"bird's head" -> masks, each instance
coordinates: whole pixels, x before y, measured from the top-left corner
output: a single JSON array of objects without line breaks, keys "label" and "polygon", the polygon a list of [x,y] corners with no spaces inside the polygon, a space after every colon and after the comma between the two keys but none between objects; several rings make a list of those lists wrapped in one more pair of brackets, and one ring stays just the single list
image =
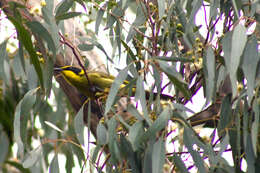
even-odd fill
[{"label": "bird's head", "polygon": [[84,78],[84,71],[79,68],[71,66],[61,66],[63,67],[58,67],[54,68],[54,71],[62,74],[65,79],[70,83],[73,85],[77,85],[76,84],[81,82],[82,78],[83,76]]}]

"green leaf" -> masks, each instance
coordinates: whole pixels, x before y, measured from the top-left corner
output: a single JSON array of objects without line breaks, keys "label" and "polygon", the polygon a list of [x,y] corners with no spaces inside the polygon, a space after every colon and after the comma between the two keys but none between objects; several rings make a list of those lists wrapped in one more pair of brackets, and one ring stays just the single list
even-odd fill
[{"label": "green leaf", "polygon": [[16,29],[18,33],[18,37],[20,41],[22,41],[23,44],[25,48],[28,52],[30,56],[31,61],[34,66],[36,72],[38,76],[42,89],[44,89],[43,77],[42,70],[40,66],[39,60],[32,42],[30,33],[25,29],[20,21],[18,21],[14,18],[9,16],[9,20],[12,22]]},{"label": "green leaf", "polygon": [[181,173],[188,173],[188,171],[182,159],[176,154],[175,154],[171,157],[173,157],[173,162],[174,164],[178,169]]},{"label": "green leaf", "polygon": [[256,37],[252,36],[248,41],[245,48],[243,55],[243,59],[242,68],[247,81],[247,89],[248,99],[250,103],[254,95],[255,79],[257,67],[259,61],[258,50],[258,46]]},{"label": "green leaf", "polygon": [[152,171],[153,169],[152,173],[161,173],[162,169],[163,171],[163,166],[165,162],[165,143],[163,139],[163,137],[160,137],[158,141],[154,144],[152,154]]},{"label": "green leaf", "polygon": [[233,97],[236,96],[237,90],[237,70],[239,66],[241,57],[242,54],[247,40],[246,29],[243,25],[239,24],[234,29],[233,35],[232,36],[231,55],[229,56],[231,56],[229,69],[228,69],[230,73],[230,77],[232,85],[232,89]]},{"label": "green leaf", "polygon": [[108,142],[109,150],[111,154],[111,159],[112,163],[118,163],[116,162],[122,158],[120,158],[119,147],[117,141],[117,135],[116,137],[117,133],[116,130],[117,122],[115,118],[116,117],[112,117],[108,122],[107,125],[108,123],[108,133],[109,139],[108,137],[109,141]]},{"label": "green leaf", "polygon": [[16,77],[19,78],[21,78],[23,82],[24,81],[26,80],[26,75],[24,69],[23,71],[23,67],[20,57],[19,53],[18,55],[17,53],[14,57],[12,65],[12,68]]},{"label": "green leaf", "polygon": [[48,57],[46,62],[43,67],[44,72],[45,70],[44,81],[46,91],[45,93],[47,97],[49,97],[51,92],[52,87],[53,71],[54,63],[53,59],[54,58]]},{"label": "green leaf", "polygon": [[216,88],[215,83],[216,85],[215,72],[215,58],[213,49],[210,47],[209,47],[206,52],[206,57],[204,57],[204,61],[203,61],[205,66],[203,67],[206,80],[206,104],[208,104],[214,97],[214,93],[215,95]]},{"label": "green leaf", "polygon": [[159,0],[157,0],[158,6],[159,19],[160,21],[165,13],[165,1]]},{"label": "green leaf", "polygon": [[161,69],[168,77],[174,85],[176,88],[177,89],[182,92],[184,96],[188,99],[191,97],[187,84],[183,81],[180,74],[176,71],[174,66],[169,66],[166,62],[160,61],[158,61],[160,65]]},{"label": "green leaf", "polygon": [[135,100],[136,101],[140,100],[141,105],[144,118],[148,124],[150,126],[152,123],[148,115],[148,112],[146,103],[146,99],[145,92],[143,84],[143,80],[141,76],[139,76],[136,83],[136,87]]},{"label": "green leaf", "polygon": [[112,84],[110,89],[109,94],[106,101],[105,111],[105,115],[109,112],[111,108],[114,103],[114,101],[117,95],[118,91],[120,87],[123,83],[126,78],[128,74],[128,72],[129,66],[128,66],[121,71],[120,72]]},{"label": "green leaf", "polygon": [[55,45],[56,51],[56,55],[59,50],[60,48],[60,37],[58,33],[59,33],[59,29],[56,23],[55,16],[54,18],[53,13],[51,9],[47,8],[48,5],[47,3],[47,6],[43,7],[42,9],[43,17],[45,21],[47,24],[46,26],[50,34],[51,35]]},{"label": "green leaf", "polygon": [[[124,14],[124,12],[122,8],[122,0],[121,0],[118,2],[117,3],[116,7],[112,10],[112,14],[113,14],[115,15],[111,15],[109,12],[108,14],[106,28],[111,28],[116,21],[117,19],[118,16],[119,18],[123,16]],[[116,15],[117,17],[115,17]]]},{"label": "green leaf", "polygon": [[239,14],[237,4],[235,0],[232,0],[233,7],[236,15],[236,18],[239,19]]},{"label": "green leaf", "polygon": [[219,121],[217,129],[218,129],[218,133],[220,137],[224,137],[226,133],[226,127],[227,129],[229,125],[230,125],[232,113],[231,94],[230,96],[230,94],[226,96],[225,97],[222,102],[221,107],[220,117],[220,121]]},{"label": "green leaf", "polygon": [[127,43],[134,37],[136,33],[135,28],[137,28],[139,26],[144,24],[146,20],[146,9],[142,3],[138,3],[138,5],[136,15],[135,21],[134,21],[129,30],[126,40]]},{"label": "green leaf", "polygon": [[84,146],[84,127],[85,127],[83,119],[84,114],[83,112],[85,104],[84,103],[78,112],[75,118],[74,119],[74,128],[76,136],[80,144]]},{"label": "green leaf", "polygon": [[260,119],[259,115],[260,117],[259,113],[260,115],[259,105],[257,100],[254,100],[253,106],[254,116],[254,120],[252,124],[251,131],[252,144],[253,148],[254,154],[257,155],[257,151],[258,145],[257,147],[259,140],[258,142],[259,132],[258,134],[259,126],[259,117]]},{"label": "green leaf", "polygon": [[155,56],[151,58],[164,61],[175,62],[180,62],[184,63],[189,62],[193,62],[193,60],[189,58],[180,57],[176,57],[170,56],[171,57],[163,56]]},{"label": "green leaf", "polygon": [[5,80],[3,81],[7,81],[5,74],[4,67],[4,62],[5,60],[8,56],[6,50],[7,40],[3,42],[0,46],[0,79]]},{"label": "green leaf", "polygon": [[57,6],[57,9],[55,9],[56,13],[55,18],[58,16],[59,16],[66,13],[72,6],[73,4],[73,0],[65,0],[61,1]]},{"label": "green leaf", "polygon": [[139,112],[136,107],[135,107],[131,104],[130,103],[127,107],[127,112],[128,112],[133,116],[140,121],[143,121],[145,119],[143,117]]},{"label": "green leaf", "polygon": [[58,159],[58,155],[56,153],[55,155],[51,162],[49,172],[52,173],[59,173],[60,171]]},{"label": "green leaf", "polygon": [[256,172],[255,169],[256,160],[255,158],[255,154],[252,142],[252,138],[249,134],[247,137],[247,142],[245,148],[245,156],[247,163],[247,172],[253,173]]},{"label": "green leaf", "polygon": [[35,149],[31,151],[26,155],[24,160],[23,163],[23,167],[26,168],[32,167],[42,156],[42,147],[40,146]]},{"label": "green leaf", "polygon": [[187,27],[186,30],[192,26],[194,26],[196,17],[194,16],[196,15],[198,10],[200,9],[202,5],[202,1],[200,0],[193,0],[192,3],[190,2],[192,6],[191,11],[189,18],[189,23],[191,26]]},{"label": "green leaf", "polygon": [[0,147],[1,145],[0,150],[0,165],[2,165],[6,159],[7,156],[9,151],[9,143],[10,145],[9,139],[7,135],[2,126],[2,124],[0,124]]},{"label": "green leaf", "polygon": [[35,35],[39,35],[42,39],[46,41],[48,45],[48,48],[52,51],[53,55],[54,58],[56,55],[56,49],[55,44],[49,32],[48,31],[40,22],[36,21],[31,21],[33,22],[27,22],[26,24],[31,30]]},{"label": "green leaf", "polygon": [[55,18],[57,21],[58,22],[62,20],[68,19],[78,16],[82,14],[81,12],[68,12],[57,16],[56,14]]},{"label": "green leaf", "polygon": [[155,140],[155,138],[151,139],[151,141],[148,141],[147,147],[145,149],[144,161],[143,172],[147,173],[150,172],[148,173],[152,172],[152,158],[153,148]]},{"label": "green leaf", "polygon": [[36,99],[35,92],[36,94],[37,89],[33,89],[33,90],[28,91],[23,98],[18,104],[16,107],[15,111],[14,120],[14,138],[17,143],[18,147],[18,152],[23,156],[24,146],[23,142],[26,141],[27,137],[27,121],[29,117],[29,114],[30,110],[34,104]]},{"label": "green leaf", "polygon": [[106,12],[102,9],[106,9],[107,3],[107,1],[98,11],[96,19],[95,28],[95,32],[98,36],[99,27],[101,23],[102,19],[104,15],[104,12]]},{"label": "green leaf", "polygon": [[135,154],[132,147],[130,143],[126,138],[125,136],[121,134],[120,137],[120,144],[121,152],[125,158],[129,163],[131,167],[132,172],[139,173],[140,171],[140,163],[135,156]]},{"label": "green leaf", "polygon": [[31,173],[30,169],[26,168],[25,168],[19,163],[15,161],[6,161],[5,163],[9,164],[9,165],[14,167],[18,170],[23,173]]},{"label": "green leaf", "polygon": [[199,172],[202,173],[206,173],[206,168],[205,170],[204,162],[202,158],[199,153],[195,150],[193,148],[194,141],[191,139],[194,139],[190,136],[195,134],[193,132],[190,128],[187,127],[184,127],[183,139],[184,143],[192,157],[196,166],[197,166]]},{"label": "green leaf", "polygon": [[105,125],[99,122],[98,126],[97,127],[97,141],[98,145],[104,145],[108,143],[108,133],[106,127],[104,126]]},{"label": "green leaf", "polygon": [[163,111],[154,122],[154,123],[150,125],[150,126],[144,134],[142,138],[143,141],[147,141],[145,140],[155,137],[157,132],[161,131],[163,129],[167,126],[168,121],[172,115],[172,114],[169,108],[164,109]]},{"label": "green leaf", "polygon": [[121,30],[120,26],[121,28],[120,24],[121,25],[119,21],[116,22],[116,26],[115,33],[116,33],[115,37],[117,44],[118,48],[118,52],[120,58],[121,56]]},{"label": "green leaf", "polygon": [[144,133],[144,129],[143,124],[141,121],[139,121],[135,123],[130,127],[129,132],[128,139],[131,143],[134,151],[137,151],[141,145],[142,141],[142,137]]},{"label": "green leaf", "polygon": [[94,46],[93,44],[79,44],[78,47],[81,51],[88,51],[93,50]]}]

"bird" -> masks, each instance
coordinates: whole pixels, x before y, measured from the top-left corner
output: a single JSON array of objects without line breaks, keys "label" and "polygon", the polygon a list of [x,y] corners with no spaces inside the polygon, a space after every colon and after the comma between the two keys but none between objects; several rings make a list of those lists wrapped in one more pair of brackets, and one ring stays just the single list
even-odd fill
[{"label": "bird", "polygon": [[[55,67],[53,72],[60,73],[68,83],[76,88],[79,92],[93,100],[97,98],[102,97],[106,94],[108,94],[111,86],[115,79],[115,77],[114,76],[103,72],[95,71],[86,71],[86,75],[84,70],[80,68],[73,66],[63,66],[59,67]],[[120,95],[127,96],[129,92],[128,91],[127,86],[130,82],[126,80],[124,80],[124,82],[120,85],[119,90]],[[164,100],[172,100],[173,98],[172,96],[165,94],[160,94],[160,98]],[[131,92],[133,97],[134,95],[136,90],[135,86],[131,88],[132,92]],[[148,99],[150,95],[150,91],[145,91],[146,95],[147,100]],[[156,96],[157,96],[157,93],[152,93]]]}]

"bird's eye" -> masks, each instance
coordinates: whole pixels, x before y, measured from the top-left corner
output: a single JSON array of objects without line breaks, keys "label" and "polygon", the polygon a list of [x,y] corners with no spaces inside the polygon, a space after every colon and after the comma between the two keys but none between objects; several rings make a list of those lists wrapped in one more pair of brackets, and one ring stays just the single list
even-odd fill
[{"label": "bird's eye", "polygon": [[67,70],[69,70],[73,72],[78,75],[81,71],[81,69],[74,67],[68,67]]}]

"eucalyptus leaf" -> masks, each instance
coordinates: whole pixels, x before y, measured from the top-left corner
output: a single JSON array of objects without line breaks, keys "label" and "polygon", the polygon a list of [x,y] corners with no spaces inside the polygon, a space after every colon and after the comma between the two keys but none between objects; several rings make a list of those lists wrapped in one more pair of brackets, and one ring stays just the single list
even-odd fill
[{"label": "eucalyptus leaf", "polygon": [[100,145],[104,145],[108,143],[108,132],[105,126],[101,123],[99,123],[97,127],[97,143]]},{"label": "eucalyptus leaf", "polygon": [[75,133],[80,144],[84,146],[85,145],[84,140],[84,129],[85,125],[83,119],[84,114],[83,112],[85,104],[84,103],[78,112],[75,118],[74,119],[74,125]]},{"label": "eucalyptus leaf", "polygon": [[33,22],[27,22],[26,24],[31,30],[31,31],[37,35],[39,35],[42,39],[46,41],[48,45],[48,48],[52,51],[53,55],[54,58],[56,55],[56,49],[55,44],[52,38],[52,37],[48,31],[40,22],[36,21],[31,21]]},{"label": "eucalyptus leaf", "polygon": [[247,92],[249,101],[250,103],[252,99],[254,94],[255,80],[256,73],[257,67],[259,61],[258,50],[258,46],[256,37],[252,36],[248,41],[245,47],[245,49],[243,55],[243,59],[242,68],[246,78],[247,82]]},{"label": "eucalyptus leaf", "polygon": [[108,97],[106,102],[105,111],[105,115],[109,112],[114,102],[114,101],[119,89],[120,89],[121,84],[123,84],[123,83],[126,78],[128,73],[128,68],[129,68],[128,66],[122,70],[118,75],[112,84],[110,89]]},{"label": "eucalyptus leaf", "polygon": [[3,146],[1,147],[0,148],[0,164],[2,165],[6,159],[6,158],[8,154],[9,148],[9,143],[10,145],[9,139],[6,133],[3,129],[1,123],[0,126],[0,146]]},{"label": "eucalyptus leaf", "polygon": [[40,146],[35,149],[31,151],[26,155],[24,160],[23,163],[23,167],[25,168],[29,168],[33,166],[42,156],[42,147]]},{"label": "eucalyptus leaf", "polygon": [[56,22],[60,22],[62,20],[69,19],[75,17],[76,17],[82,14],[81,12],[67,12],[69,13],[60,14],[62,15],[55,16],[55,19],[58,21]]},{"label": "eucalyptus leaf", "polygon": [[143,84],[143,80],[141,76],[139,76],[136,83],[136,88],[135,99],[136,101],[140,100],[141,105],[144,119],[145,119],[149,126],[152,123],[148,115],[148,112],[146,103],[146,99],[145,92]]},{"label": "eucalyptus leaf", "polygon": [[42,70],[40,66],[39,60],[32,42],[30,33],[26,30],[20,21],[18,21],[14,18],[13,17],[9,17],[9,19],[14,25],[15,26],[18,33],[18,37],[20,41],[22,41],[24,46],[28,52],[30,56],[31,61],[34,66],[36,72],[40,82],[42,88],[44,89],[44,85],[43,78]]},{"label": "eucalyptus leaf", "polygon": [[95,33],[98,35],[99,28],[103,17],[104,16],[104,12],[106,12],[102,9],[106,9],[107,3],[107,1],[98,11],[96,19],[95,28]]},{"label": "eucalyptus leaf", "polygon": [[141,139],[143,138],[141,138],[144,133],[144,130],[143,123],[139,121],[135,123],[130,127],[129,132],[128,139],[132,145],[134,151],[137,151],[141,145],[142,141]]},{"label": "eucalyptus leaf", "polygon": [[16,107],[15,111],[14,120],[14,138],[17,143],[18,146],[18,150],[19,154],[23,156],[24,146],[24,142],[26,141],[27,137],[27,121],[29,117],[29,113],[31,108],[32,108],[35,103],[36,98],[35,94],[37,90],[38,89],[33,89],[28,92],[25,95],[21,101],[20,99],[20,101]]},{"label": "eucalyptus leaf", "polygon": [[176,154],[175,154],[171,157],[173,157],[173,161],[175,165],[178,169],[179,171],[180,169],[180,172],[184,173],[188,173],[188,172],[184,163],[182,159]]},{"label": "eucalyptus leaf", "polygon": [[52,173],[59,173],[60,171],[59,164],[58,155],[56,154],[52,160],[50,166],[49,172]]},{"label": "eucalyptus leaf", "polygon": [[215,58],[213,49],[210,47],[209,47],[206,52],[206,57],[204,57],[204,61],[203,61],[205,66],[203,67],[206,79],[206,104],[207,104],[212,100],[214,100],[214,94],[216,89],[215,83],[216,85],[215,72]]},{"label": "eucalyptus leaf", "polygon": [[192,157],[194,162],[197,167],[199,172],[201,173],[205,173],[207,172],[204,165],[204,162],[198,151],[194,150],[193,147],[193,141],[191,137],[190,136],[190,135],[194,135],[192,131],[187,127],[184,128],[184,132],[183,139],[184,143]]},{"label": "eucalyptus leaf", "polygon": [[163,171],[163,166],[165,162],[165,143],[162,137],[154,144],[152,154],[152,171],[153,169],[152,173],[160,173],[162,169]]},{"label": "eucalyptus leaf", "polygon": [[241,55],[242,55],[247,40],[246,29],[243,25],[239,24],[234,29],[234,31],[232,37],[231,52],[230,67],[229,72],[230,70],[230,75],[232,86],[233,97],[236,95],[237,91],[237,80],[236,82],[237,76],[237,70],[240,64]]},{"label": "eucalyptus leaf", "polygon": [[144,24],[146,20],[146,9],[142,3],[138,3],[138,5],[136,15],[135,21],[134,21],[129,30],[126,40],[127,44],[130,40],[132,40],[136,33],[135,28]]},{"label": "eucalyptus leaf", "polygon": [[7,80],[5,75],[4,68],[4,62],[8,55],[7,56],[6,48],[7,44],[7,40],[5,41],[2,43],[1,42],[0,49],[0,77],[1,79],[6,81]]},{"label": "eucalyptus leaf", "polygon": [[142,138],[143,141],[146,141],[147,139],[155,137],[157,132],[158,132],[165,128],[168,122],[168,121],[172,115],[171,114],[171,110],[170,112],[169,108],[164,109],[163,111],[154,122],[154,123],[150,125],[150,126],[144,134]]},{"label": "eucalyptus leaf", "polygon": [[71,8],[73,4],[73,0],[64,0],[62,1],[58,4],[56,10],[55,8],[56,14],[56,16],[59,16],[65,13]]}]

